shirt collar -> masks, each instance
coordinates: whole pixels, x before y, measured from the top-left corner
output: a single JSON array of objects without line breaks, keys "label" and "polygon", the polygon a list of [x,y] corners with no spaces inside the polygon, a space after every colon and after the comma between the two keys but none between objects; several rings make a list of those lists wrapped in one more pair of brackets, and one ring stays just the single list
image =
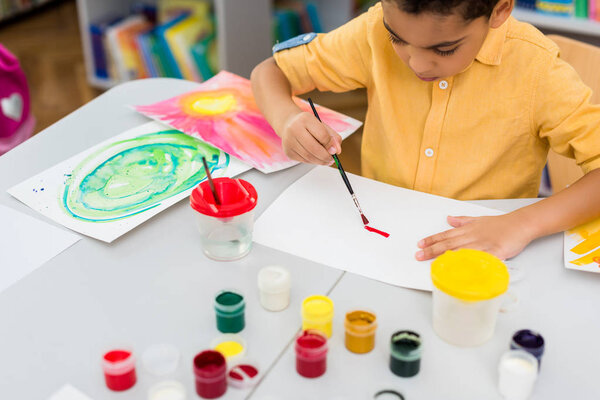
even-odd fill
[{"label": "shirt collar", "polygon": [[512,17],[508,17],[510,18],[499,27],[494,29],[490,29],[486,38],[476,58],[481,63],[489,65],[499,65],[501,61],[503,48],[509,24],[511,23]]}]

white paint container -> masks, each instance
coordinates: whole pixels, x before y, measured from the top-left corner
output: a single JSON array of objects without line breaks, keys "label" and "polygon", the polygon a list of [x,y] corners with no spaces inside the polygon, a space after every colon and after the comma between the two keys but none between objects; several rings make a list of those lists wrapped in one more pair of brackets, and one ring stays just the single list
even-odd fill
[{"label": "white paint container", "polygon": [[261,305],[268,311],[280,311],[286,308],[289,304],[291,283],[290,272],[286,269],[280,266],[268,266],[263,268],[259,271],[257,280],[258,282],[259,296]]},{"label": "white paint container", "polygon": [[180,382],[174,381],[162,381],[150,387],[148,394],[148,400],[186,400],[186,393],[185,388]]},{"label": "white paint container", "polygon": [[499,365],[499,390],[505,400],[525,400],[529,398],[532,392],[538,373],[538,361],[534,356],[523,350],[509,350],[502,355]]}]

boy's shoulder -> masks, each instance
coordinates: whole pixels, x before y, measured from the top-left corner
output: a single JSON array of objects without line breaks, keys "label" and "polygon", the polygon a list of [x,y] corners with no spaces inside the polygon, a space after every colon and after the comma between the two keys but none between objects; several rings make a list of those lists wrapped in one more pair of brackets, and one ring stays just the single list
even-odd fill
[{"label": "boy's shoulder", "polygon": [[546,55],[551,58],[557,57],[559,53],[559,48],[555,43],[536,28],[530,24],[519,21],[512,17],[508,20],[508,27],[506,35],[506,41],[525,50],[537,54]]}]

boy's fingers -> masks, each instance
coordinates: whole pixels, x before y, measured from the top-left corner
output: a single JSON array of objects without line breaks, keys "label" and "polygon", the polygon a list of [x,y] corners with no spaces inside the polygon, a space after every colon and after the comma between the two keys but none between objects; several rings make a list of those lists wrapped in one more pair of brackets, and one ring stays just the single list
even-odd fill
[{"label": "boy's fingers", "polygon": [[451,229],[425,238],[421,240],[417,244],[419,248],[426,248],[433,245],[438,242],[450,239],[461,234],[461,232],[455,229]]},{"label": "boy's fingers", "polygon": [[325,159],[325,160],[320,159],[313,151],[320,151],[326,155],[330,157],[326,151],[320,145],[308,132],[305,132],[302,139],[296,138],[296,145],[294,149],[298,154],[312,164],[325,165],[329,163],[329,160]]},{"label": "boy's fingers", "polygon": [[[326,125],[320,122],[315,118],[306,126],[312,136],[323,146],[330,155],[338,153],[341,151],[341,145],[337,142],[335,138],[339,136],[335,131]],[[339,141],[341,143],[341,136]],[[332,141],[332,137],[334,138]]]},{"label": "boy's fingers", "polygon": [[322,144],[308,131],[304,131],[297,139],[299,144],[310,154],[317,160],[313,163],[322,164],[328,164],[332,159],[330,154]]},{"label": "boy's fingers", "polygon": [[328,126],[326,126],[328,132],[330,136],[330,140],[328,144],[327,142],[326,147],[330,154],[337,154],[341,153],[341,149],[342,137],[334,130]]},{"label": "boy's fingers", "polygon": [[474,221],[475,219],[474,217],[458,216],[459,217],[452,216],[448,216],[447,218],[447,222],[452,226],[456,228],[459,227],[463,226],[469,223]]}]

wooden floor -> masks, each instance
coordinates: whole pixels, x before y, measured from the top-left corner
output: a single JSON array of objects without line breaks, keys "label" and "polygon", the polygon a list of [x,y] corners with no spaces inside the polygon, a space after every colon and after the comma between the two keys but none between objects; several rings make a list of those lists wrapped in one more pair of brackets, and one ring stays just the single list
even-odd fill
[{"label": "wooden floor", "polygon": [[[91,100],[103,92],[89,86],[86,79],[81,41],[75,0],[64,0],[44,7],[38,11],[0,25],[0,42],[14,54],[19,60],[28,80],[32,101],[32,111],[37,121],[35,132],[39,132]],[[363,121],[366,110],[366,97],[363,90],[344,94],[318,93],[310,93],[315,102]],[[360,174],[360,142],[361,136],[360,131],[345,141],[340,159],[346,170],[353,173]]]},{"label": "wooden floor", "polygon": [[32,111],[37,121],[35,132],[39,132],[91,100],[101,92],[90,87],[86,81],[82,49],[75,0],[69,0],[47,5],[40,10],[0,25],[0,42],[17,56],[28,80],[32,103]]}]

